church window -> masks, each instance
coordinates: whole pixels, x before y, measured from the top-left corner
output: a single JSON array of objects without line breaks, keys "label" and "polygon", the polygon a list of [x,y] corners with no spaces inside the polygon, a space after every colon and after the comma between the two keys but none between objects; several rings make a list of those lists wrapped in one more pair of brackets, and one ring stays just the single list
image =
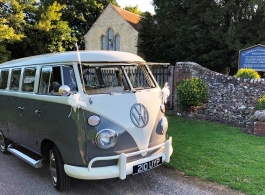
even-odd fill
[{"label": "church window", "polygon": [[101,36],[101,50],[111,50],[120,51],[120,35],[118,33],[114,33],[114,31],[110,28],[109,28],[106,33]]},{"label": "church window", "polygon": [[104,50],[108,50],[107,45],[107,40],[105,36],[102,36],[101,39],[101,49]]},{"label": "church window", "polygon": [[120,37],[121,36],[117,35],[115,37],[115,49],[116,51],[120,51]]},{"label": "church window", "polygon": [[114,30],[110,29],[108,31],[108,50],[114,50],[114,44],[113,35],[113,31]]}]

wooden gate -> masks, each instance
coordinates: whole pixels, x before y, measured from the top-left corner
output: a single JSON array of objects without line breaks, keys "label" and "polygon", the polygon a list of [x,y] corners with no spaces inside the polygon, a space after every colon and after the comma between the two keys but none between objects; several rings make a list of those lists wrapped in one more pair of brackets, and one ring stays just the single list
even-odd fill
[{"label": "wooden gate", "polygon": [[174,93],[173,86],[173,66],[168,63],[147,63],[161,89],[163,88],[166,82],[168,82],[168,83],[170,90],[171,93],[168,99],[168,103],[166,104],[166,108],[169,109],[171,109],[173,105],[173,98],[172,94]]},{"label": "wooden gate", "polygon": [[169,67],[170,66],[162,65],[149,65],[150,68],[156,80],[161,88],[163,88],[166,82],[168,82],[168,77],[170,76]]}]

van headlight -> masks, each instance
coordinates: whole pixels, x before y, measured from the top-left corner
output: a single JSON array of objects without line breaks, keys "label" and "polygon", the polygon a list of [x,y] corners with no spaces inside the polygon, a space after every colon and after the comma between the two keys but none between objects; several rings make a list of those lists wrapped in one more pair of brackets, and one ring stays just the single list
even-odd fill
[{"label": "van headlight", "polygon": [[104,129],[100,131],[96,134],[95,141],[98,147],[102,149],[108,149],[112,147],[116,144],[118,135],[113,130],[109,129]]}]

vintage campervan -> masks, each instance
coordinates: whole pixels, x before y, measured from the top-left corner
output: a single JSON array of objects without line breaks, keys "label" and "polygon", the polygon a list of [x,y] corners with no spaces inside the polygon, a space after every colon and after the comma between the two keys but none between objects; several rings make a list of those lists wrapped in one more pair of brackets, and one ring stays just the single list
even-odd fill
[{"label": "vintage campervan", "polygon": [[164,99],[166,98],[143,59],[136,55],[124,52],[108,51],[81,51],[79,52],[67,52],[41,55],[24,58],[7,62],[0,65],[0,148],[2,153],[12,153],[36,168],[42,167],[42,161],[47,159],[49,163],[49,169],[54,187],[60,191],[67,190],[70,186],[71,177],[81,179],[92,180],[118,177],[125,180],[126,175],[142,173],[158,166],[163,162],[169,162],[172,151],[172,138],[167,136],[168,123],[165,113]]}]

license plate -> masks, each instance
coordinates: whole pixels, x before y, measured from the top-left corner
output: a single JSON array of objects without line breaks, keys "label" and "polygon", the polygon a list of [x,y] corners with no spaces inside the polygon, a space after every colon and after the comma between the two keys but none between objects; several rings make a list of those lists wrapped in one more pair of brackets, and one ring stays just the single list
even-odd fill
[{"label": "license plate", "polygon": [[144,163],[133,166],[133,174],[136,174],[144,172],[154,168],[162,164],[162,157],[159,157],[155,159]]}]

